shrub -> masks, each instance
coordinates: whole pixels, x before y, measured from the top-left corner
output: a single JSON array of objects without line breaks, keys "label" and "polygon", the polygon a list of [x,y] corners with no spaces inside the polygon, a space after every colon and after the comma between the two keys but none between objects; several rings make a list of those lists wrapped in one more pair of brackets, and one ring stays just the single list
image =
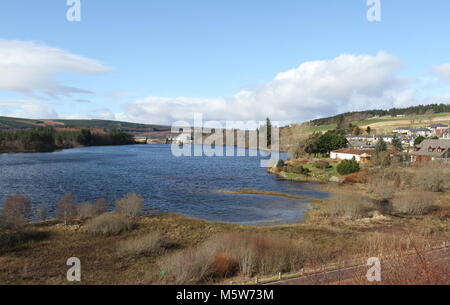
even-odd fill
[{"label": "shrub", "polygon": [[357,219],[364,218],[368,217],[371,211],[375,210],[375,207],[371,204],[362,200],[356,196],[350,195],[339,195],[337,196],[325,201],[323,205],[319,206],[319,215],[326,218],[331,217],[342,217],[350,219]]},{"label": "shrub", "polygon": [[96,234],[108,236],[113,235],[117,235],[123,232],[130,231],[133,227],[133,223],[130,219],[126,217],[121,214],[115,212],[103,214],[97,217],[90,220],[87,225],[87,231],[91,233]]},{"label": "shrub", "polygon": [[159,267],[161,271],[167,273],[167,276],[163,280],[179,285],[184,284],[199,284],[208,281],[212,276],[213,272],[211,268],[211,254],[207,253],[201,249],[189,249],[164,257],[159,263]]},{"label": "shrub", "polygon": [[315,163],[314,162],[314,167],[318,168],[316,169],[320,169],[324,170],[327,169],[332,168],[332,167],[329,162],[323,161],[319,161]]},{"label": "shrub", "polygon": [[422,189],[431,191],[436,192],[442,192],[450,189],[450,169],[447,165],[436,162],[429,162],[418,169],[415,177],[413,181],[413,185]]},{"label": "shrub", "polygon": [[358,162],[354,159],[350,160],[344,160],[337,166],[337,170],[340,175],[346,175],[354,173],[360,171],[360,167]]},{"label": "shrub", "polygon": [[285,172],[290,173],[298,174],[307,175],[310,173],[310,170],[301,165],[297,165],[299,166],[286,166],[285,168]]},{"label": "shrub", "polygon": [[252,276],[256,274],[272,274],[297,270],[303,266],[309,260],[318,256],[313,244],[302,241],[297,241],[276,235],[272,235],[249,233],[233,233],[231,234],[223,234],[212,237],[197,248],[183,251],[162,260],[160,267],[169,273],[168,279],[176,284],[198,284],[214,278],[222,278],[232,276],[238,273],[244,276]]},{"label": "shrub", "polygon": [[400,213],[410,215],[424,215],[428,214],[433,211],[436,200],[436,196],[432,194],[429,194],[421,192],[411,192],[398,197],[394,200],[393,205],[394,210]]},{"label": "shrub", "polygon": [[13,195],[11,196],[7,196],[5,200],[3,211],[3,216],[5,217],[5,221],[11,224],[19,225],[25,222],[30,218],[31,218],[32,214],[31,200],[25,196],[17,195]]},{"label": "shrub", "polygon": [[131,239],[124,241],[120,243],[118,251],[120,256],[136,257],[141,256],[146,256],[159,255],[163,253],[169,244],[162,236],[156,233],[151,233],[144,236]]},{"label": "shrub", "polygon": [[77,217],[77,208],[74,202],[73,197],[71,193],[67,193],[59,200],[57,205],[56,212],[56,217],[61,220],[63,220],[65,225],[67,225],[69,221],[76,217]]},{"label": "shrub", "polygon": [[38,207],[36,211],[36,218],[40,221],[42,222],[47,220],[48,216],[48,205],[42,205]]},{"label": "shrub", "polygon": [[130,193],[116,201],[116,209],[122,214],[127,216],[134,217],[138,216],[141,212],[142,207],[144,202],[144,200],[142,197],[135,193]]},{"label": "shrub", "polygon": [[276,167],[284,167],[285,165],[285,164],[284,160],[282,160],[280,159],[277,163]]}]

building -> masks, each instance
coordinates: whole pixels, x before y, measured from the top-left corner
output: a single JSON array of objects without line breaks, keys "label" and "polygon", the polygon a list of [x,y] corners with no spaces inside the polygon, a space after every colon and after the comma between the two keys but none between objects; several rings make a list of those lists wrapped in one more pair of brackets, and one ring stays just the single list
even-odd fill
[{"label": "building", "polygon": [[450,128],[446,130],[445,129],[441,136],[441,139],[450,139]]},{"label": "building", "polygon": [[423,141],[418,147],[417,146],[411,154],[411,161],[414,162],[430,161],[437,160],[450,160],[450,139],[440,139],[436,140],[431,139]]},{"label": "building", "polygon": [[365,160],[370,159],[371,154],[373,154],[374,150],[375,149],[359,149],[346,148],[342,149],[336,150],[330,153],[330,157],[331,159],[340,160],[352,160],[353,158],[358,162],[360,162],[365,159]]},{"label": "building", "polygon": [[433,131],[431,129],[427,128],[417,128],[415,129],[410,129],[410,132],[409,130],[408,135],[413,136],[411,137],[416,137],[420,136],[427,137],[431,136],[433,133]]},{"label": "building", "polygon": [[432,131],[432,133],[435,135],[439,136],[446,130],[450,127],[447,123],[447,125],[439,123],[440,124],[434,124],[427,127]]},{"label": "building", "polygon": [[377,143],[382,139],[386,142],[388,143],[392,143],[394,138],[394,135],[375,135],[373,138],[373,143]]},{"label": "building", "polygon": [[393,129],[393,133],[401,134],[405,134],[405,135],[409,133],[412,128],[408,127],[399,127],[394,130]]}]

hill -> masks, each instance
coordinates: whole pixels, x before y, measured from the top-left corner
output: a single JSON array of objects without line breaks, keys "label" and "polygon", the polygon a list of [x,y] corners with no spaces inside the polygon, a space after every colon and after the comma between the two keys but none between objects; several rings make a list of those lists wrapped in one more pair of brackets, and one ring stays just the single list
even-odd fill
[{"label": "hill", "polygon": [[79,128],[97,128],[109,130],[115,129],[127,132],[153,132],[170,131],[170,126],[143,124],[106,120],[61,120],[57,119],[51,120],[37,120],[20,118],[0,117],[0,130],[32,129],[39,127],[50,127],[48,126],[56,127]]}]

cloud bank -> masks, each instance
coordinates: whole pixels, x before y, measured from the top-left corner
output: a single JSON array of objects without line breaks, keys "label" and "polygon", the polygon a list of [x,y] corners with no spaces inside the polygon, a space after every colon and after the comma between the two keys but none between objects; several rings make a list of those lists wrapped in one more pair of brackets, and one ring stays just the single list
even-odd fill
[{"label": "cloud bank", "polygon": [[151,96],[125,105],[124,111],[116,116],[123,120],[147,123],[169,124],[181,120],[192,121],[193,113],[203,113],[206,120],[262,120],[268,116],[277,121],[292,122],[305,121],[342,112],[375,108],[401,107],[417,103],[414,92],[408,88],[410,80],[400,77],[399,72],[403,65],[399,58],[384,52],[380,52],[375,55],[358,55],[344,54],[330,60],[305,62],[296,68],[280,73],[271,81],[253,90],[242,90],[231,97],[225,98],[202,99],[189,97],[172,98]]},{"label": "cloud bank", "polygon": [[63,95],[69,95],[75,93],[90,93],[89,91],[79,88],[67,86],[60,84],[56,78],[58,73],[71,73],[89,75],[101,74],[110,71],[111,69],[98,61],[78,55],[56,48],[38,44],[33,42],[8,40],[0,39],[0,90],[12,91],[22,93],[31,96],[35,96],[39,93],[43,93],[45,96],[54,98]]}]

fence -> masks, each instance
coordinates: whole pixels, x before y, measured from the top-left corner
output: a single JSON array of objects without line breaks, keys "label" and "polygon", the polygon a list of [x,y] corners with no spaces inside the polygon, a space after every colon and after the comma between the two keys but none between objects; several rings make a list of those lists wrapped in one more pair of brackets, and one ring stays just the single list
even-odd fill
[{"label": "fence", "polygon": [[[254,285],[267,284],[274,283],[279,281],[292,279],[299,278],[331,271],[338,271],[347,268],[358,267],[363,266],[367,264],[368,257],[358,257],[350,260],[339,262],[332,263],[325,265],[318,266],[309,268],[304,268],[299,271],[295,272],[287,273],[279,273],[274,275],[259,277],[242,281],[234,281],[230,282],[230,285]],[[442,242],[441,244],[433,246],[427,244],[426,249],[429,251],[434,251],[439,250],[446,249],[450,247],[450,242]],[[385,255],[381,254],[376,257],[383,259],[388,259],[398,257],[400,256],[396,254],[391,254]],[[415,253],[415,250],[410,250],[405,253],[402,256]]]}]

